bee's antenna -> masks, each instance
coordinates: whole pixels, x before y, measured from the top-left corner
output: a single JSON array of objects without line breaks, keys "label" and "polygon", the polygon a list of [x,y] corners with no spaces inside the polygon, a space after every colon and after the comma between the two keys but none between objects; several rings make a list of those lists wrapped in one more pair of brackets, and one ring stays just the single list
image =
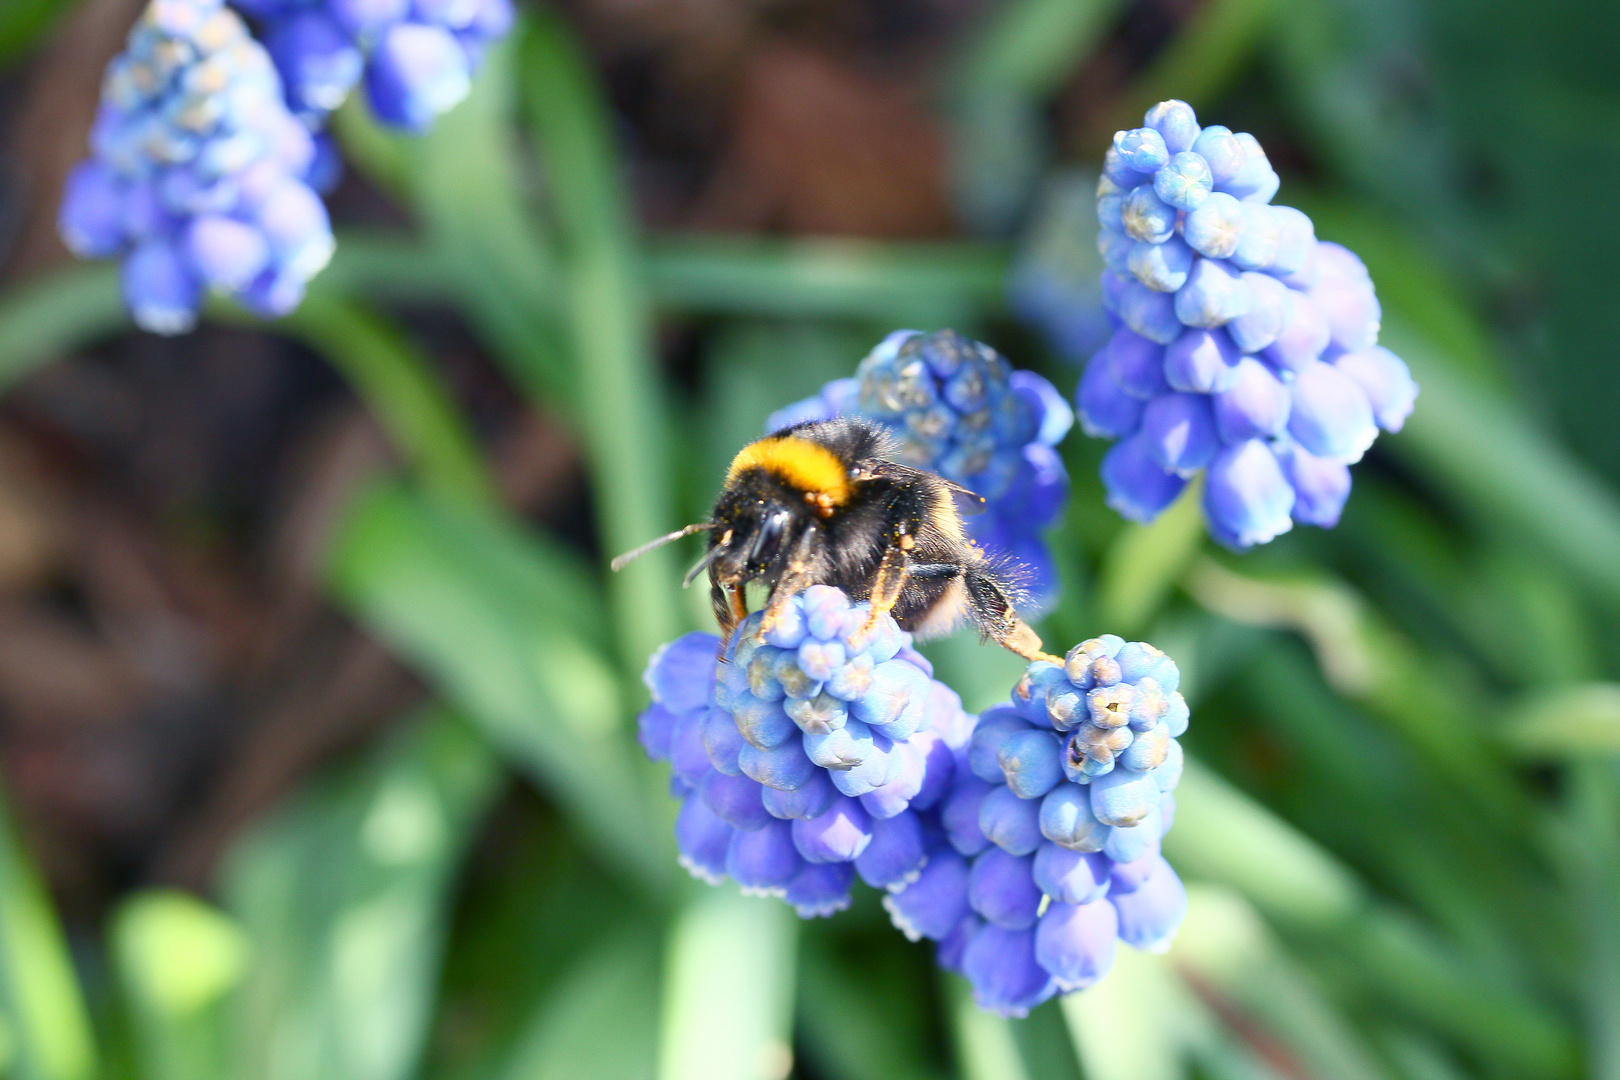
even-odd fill
[{"label": "bee's antenna", "polygon": [[689,587],[694,580],[725,550],[725,543],[711,547],[688,571],[684,576],[682,582],[683,589]]},{"label": "bee's antenna", "polygon": [[698,532],[715,528],[714,523],[696,523],[657,538],[642,545],[613,559],[610,564],[612,571],[618,571],[631,561],[663,545]]}]

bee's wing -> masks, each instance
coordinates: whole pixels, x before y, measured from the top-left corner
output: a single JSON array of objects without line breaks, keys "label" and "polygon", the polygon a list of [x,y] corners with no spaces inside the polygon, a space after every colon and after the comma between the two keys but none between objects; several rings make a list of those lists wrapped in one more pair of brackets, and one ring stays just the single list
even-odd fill
[{"label": "bee's wing", "polygon": [[985,512],[985,499],[968,488],[935,474],[893,461],[882,460],[871,463],[869,470],[870,476],[902,480],[921,475],[930,477],[942,484],[951,492],[958,513],[964,516],[972,516]]}]

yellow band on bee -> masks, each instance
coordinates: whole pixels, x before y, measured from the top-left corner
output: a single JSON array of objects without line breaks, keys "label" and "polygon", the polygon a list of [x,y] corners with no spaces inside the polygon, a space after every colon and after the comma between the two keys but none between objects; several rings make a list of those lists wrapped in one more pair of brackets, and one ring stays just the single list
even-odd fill
[{"label": "yellow band on bee", "polygon": [[745,446],[732,462],[727,475],[728,484],[748,469],[759,468],[771,473],[799,490],[826,495],[834,505],[843,505],[851,496],[851,484],[846,467],[832,451],[820,445],[792,435],[765,437]]}]

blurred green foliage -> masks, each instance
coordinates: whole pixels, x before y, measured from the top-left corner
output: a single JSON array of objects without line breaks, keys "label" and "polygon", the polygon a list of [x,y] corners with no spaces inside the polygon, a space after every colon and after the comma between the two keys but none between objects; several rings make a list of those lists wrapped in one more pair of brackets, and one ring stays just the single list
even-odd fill
[{"label": "blurred green foliage", "polygon": [[[1006,235],[1055,155],[1046,111],[1053,95],[1123,14],[1108,0],[1006,0],[954,60],[950,95],[956,190],[964,218],[988,239],[920,243],[638,235],[602,89],[562,20],[535,13],[493,58],[472,98],[416,142],[386,136],[353,107],[337,117],[349,161],[410,211],[410,232],[346,235],[303,309],[279,328],[325,355],[372,408],[403,463],[358,498],[328,557],[331,594],[421,674],[440,698],[354,761],[328,772],[237,842],[211,900],[149,890],[126,897],[90,961],[70,955],[35,871],[0,818],[0,1073],[29,1080],[247,1078],[776,1080],[792,1069],[827,1080],[1294,1078],[1620,1078],[1620,443],[1613,293],[1620,212],[1583,193],[1619,156],[1613,6],[1339,0],[1207,0],[1122,95],[1121,117],[1164,95],[1305,149],[1316,172],[1285,179],[1283,195],[1367,260],[1385,305],[1385,340],[1409,361],[1424,391],[1409,426],[1360,467],[1344,523],[1328,534],[1304,529],[1241,559],[1208,548],[1191,499],[1145,529],[1104,512],[1095,472],[1102,448],[1076,434],[1065,447],[1075,492],[1055,545],[1065,598],[1043,630],[1060,644],[1104,631],[1147,635],[1181,660],[1196,717],[1169,855],[1193,887],[1190,916],[1168,958],[1128,953],[1103,985],[1010,1024],[975,1011],[960,984],[892,930],[870,894],[837,920],[800,925],[783,906],[689,883],[674,867],[670,801],[631,738],[647,650],[706,616],[675,588],[675,551],[658,552],[616,578],[500,506],[482,449],[431,358],[386,313],[404,303],[454,304],[517,389],[569,424],[586,458],[601,548],[619,551],[701,512],[728,455],[773,410],[843,373],[887,329],[946,326],[1019,343],[1014,361],[1073,380],[1005,322]],[[111,269],[82,265],[0,295],[0,381],[125,327]],[[1007,656],[955,639],[931,648],[942,674],[977,708],[1002,696],[1021,665]],[[651,328],[660,316],[702,316],[715,324],[694,385],[678,392],[658,366]],[[470,854],[509,775],[541,794],[540,829],[508,838],[497,863]],[[60,4],[22,0],[0,9],[0,64],[23,53]]]}]

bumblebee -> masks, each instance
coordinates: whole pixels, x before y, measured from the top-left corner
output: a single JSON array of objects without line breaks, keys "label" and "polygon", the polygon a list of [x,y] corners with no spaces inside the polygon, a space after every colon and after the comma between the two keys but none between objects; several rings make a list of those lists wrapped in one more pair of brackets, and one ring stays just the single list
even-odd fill
[{"label": "bumblebee", "polygon": [[895,442],[884,427],[858,418],[842,417],[791,426],[748,444],[734,457],[709,521],[689,525],[613,560],[613,569],[658,546],[702,531],[709,534],[708,548],[682,581],[686,586],[707,570],[715,616],[726,642],[748,613],[744,592],[749,583],[760,582],[769,589],[760,633],[773,626],[792,597],[815,583],[839,587],[854,600],[871,602],[870,615],[858,635],[869,633],[883,613],[891,613],[901,627],[923,638],[943,634],[964,621],[1023,658],[1057,660],[1041,651],[1041,640],[1016,612],[1014,599],[1020,595],[1009,566],[993,563],[964,532],[962,514],[982,511],[983,498],[941,477],[895,461]]}]

